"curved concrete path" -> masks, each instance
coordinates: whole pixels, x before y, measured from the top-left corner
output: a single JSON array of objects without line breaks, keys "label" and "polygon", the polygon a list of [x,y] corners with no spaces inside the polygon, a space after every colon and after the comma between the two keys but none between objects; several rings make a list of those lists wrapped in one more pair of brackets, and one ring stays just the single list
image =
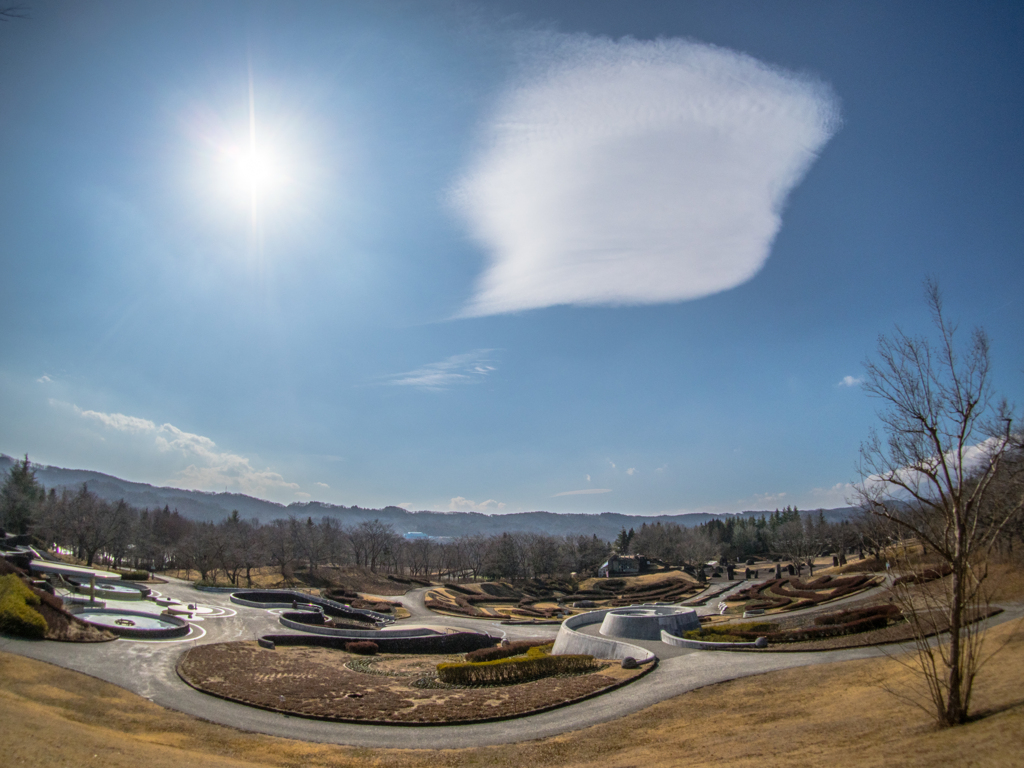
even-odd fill
[{"label": "curved concrete path", "polygon": [[[655,671],[628,686],[575,705],[532,716],[497,723],[421,727],[356,725],[313,720],[267,712],[202,694],[181,682],[174,670],[180,654],[197,644],[253,640],[262,633],[280,631],[277,615],[269,611],[232,605],[228,595],[198,592],[182,581],[159,585],[159,592],[185,601],[238,610],[238,615],[206,619],[198,625],[206,632],[203,638],[148,642],[121,640],[98,644],[71,644],[0,637],[0,651],[22,655],[88,674],[123,687],[158,704],[223,725],[287,738],[365,747],[413,748],[457,748],[485,746],[547,737],[616,719],[696,688],[733,679],[793,667],[880,656],[894,649],[868,648],[812,653],[736,653],[689,651],[664,659]],[[558,627],[503,627],[495,621],[445,619],[443,625],[488,630],[491,624],[506,630],[525,630],[520,636],[537,636]],[[989,622],[995,623],[1024,616],[1024,605],[1015,605]],[[401,600],[405,605],[422,608],[422,595],[418,589]],[[430,625],[439,626],[438,616],[432,613]]]}]

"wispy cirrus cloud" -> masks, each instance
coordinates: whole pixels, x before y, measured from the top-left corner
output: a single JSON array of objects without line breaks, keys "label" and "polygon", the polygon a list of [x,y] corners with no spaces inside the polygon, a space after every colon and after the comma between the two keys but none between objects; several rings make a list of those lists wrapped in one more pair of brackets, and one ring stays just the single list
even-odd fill
[{"label": "wispy cirrus cloud", "polygon": [[613,305],[670,302],[707,296],[742,284],[761,270],[780,226],[784,202],[839,125],[838,101],[826,85],[727,49],[677,39],[646,41],[552,34],[536,36],[524,74],[508,88],[485,128],[483,145],[452,192],[452,203],[490,259],[462,316],[483,316],[557,305]]},{"label": "wispy cirrus cloud", "polygon": [[429,364],[417,369],[387,377],[383,382],[396,386],[410,386],[433,391],[447,389],[453,386],[480,383],[497,369],[490,355],[494,350],[483,349],[463,354],[451,356],[440,362]]},{"label": "wispy cirrus cloud", "polygon": [[612,489],[583,489],[577,490],[556,493],[551,497],[554,498],[566,496],[583,495],[600,494],[612,492]]},{"label": "wispy cirrus cloud", "polygon": [[299,485],[285,480],[280,474],[267,469],[257,470],[246,457],[217,449],[215,442],[208,437],[183,431],[169,423],[158,425],[150,420],[118,413],[105,413],[72,406],[73,411],[80,417],[100,424],[109,429],[135,435],[151,435],[156,449],[162,453],[173,453],[190,463],[175,474],[176,481],[187,487],[208,490],[228,488],[242,493],[259,496],[270,491],[291,490],[302,499],[309,496],[299,490]]}]

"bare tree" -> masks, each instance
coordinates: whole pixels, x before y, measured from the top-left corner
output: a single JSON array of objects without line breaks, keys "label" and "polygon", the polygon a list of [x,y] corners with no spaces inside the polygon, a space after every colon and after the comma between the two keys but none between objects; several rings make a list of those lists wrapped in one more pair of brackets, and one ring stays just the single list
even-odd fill
[{"label": "bare tree", "polygon": [[[916,666],[927,687],[926,707],[943,727],[967,721],[975,676],[983,662],[981,627],[975,622],[988,603],[984,586],[989,555],[1005,526],[1019,511],[1019,505],[1001,511],[997,519],[988,519],[988,498],[1003,458],[1011,447],[1012,412],[1005,402],[996,400],[991,388],[989,342],[983,330],[976,329],[962,351],[956,343],[956,325],[945,319],[940,291],[933,281],[926,282],[926,299],[938,338],[932,339],[907,335],[898,327],[892,336],[880,336],[876,361],[866,361],[864,390],[880,400],[884,440],[874,431],[861,448],[861,482],[857,492],[866,512],[889,523],[894,530],[926,547],[951,571],[939,589],[915,590],[918,601],[914,601],[909,582],[922,580],[905,546],[891,549],[897,569],[909,576],[897,590],[916,636]],[[928,635],[947,626],[950,633],[938,642],[930,642]]]},{"label": "bare tree", "polygon": [[357,565],[367,567],[375,573],[379,565],[385,561],[390,551],[398,545],[400,539],[391,524],[381,522],[378,518],[371,521],[363,521],[347,532],[350,543],[354,553]]},{"label": "bare tree", "polygon": [[721,545],[707,530],[699,528],[684,528],[675,555],[677,561],[691,569],[699,580],[704,581],[704,567],[707,562],[718,557],[722,549]]}]

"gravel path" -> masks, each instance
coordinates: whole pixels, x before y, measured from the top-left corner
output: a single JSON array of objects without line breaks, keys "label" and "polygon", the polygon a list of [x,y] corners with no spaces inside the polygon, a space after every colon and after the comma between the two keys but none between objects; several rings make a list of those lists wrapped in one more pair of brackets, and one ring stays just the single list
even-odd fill
[{"label": "gravel path", "polygon": [[[0,650],[45,661],[111,682],[163,706],[225,725],[287,738],[370,747],[415,748],[450,748],[473,747],[542,738],[612,720],[641,710],[663,700],[706,685],[786,668],[885,655],[887,648],[862,648],[816,653],[759,653],[695,651],[664,659],[653,673],[617,691],[562,709],[505,722],[474,725],[419,727],[352,725],[304,719],[257,710],[200,693],[179,681],[174,666],[182,652],[199,643],[254,640],[260,634],[282,631],[275,613],[234,605],[226,594],[198,592],[185,582],[170,580],[158,590],[182,601],[232,609],[238,614],[201,621],[202,637],[172,641],[145,642],[122,640],[98,644],[71,644],[0,637]],[[503,626],[495,622],[468,619],[444,618],[445,626],[471,628],[514,637],[554,636],[557,626]],[[415,590],[400,598],[415,618],[402,622],[404,626],[423,623],[439,626],[438,616],[423,614],[422,595],[427,590]],[[996,623],[1024,616],[1024,605],[1016,604],[988,622]]]}]

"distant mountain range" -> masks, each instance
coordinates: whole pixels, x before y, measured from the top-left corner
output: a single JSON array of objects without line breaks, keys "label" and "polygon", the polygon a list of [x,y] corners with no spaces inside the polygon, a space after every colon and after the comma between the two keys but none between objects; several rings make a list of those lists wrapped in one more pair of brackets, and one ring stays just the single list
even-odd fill
[{"label": "distant mountain range", "polygon": [[[219,521],[236,509],[244,519],[255,518],[265,523],[277,518],[312,518],[316,521],[327,514],[348,527],[373,518],[391,524],[398,533],[418,532],[437,537],[455,537],[467,534],[493,534],[518,531],[561,535],[574,534],[595,535],[610,541],[624,528],[639,528],[642,524],[658,522],[692,526],[716,519],[725,519],[735,515],[699,513],[647,516],[612,513],[590,514],[562,514],[540,511],[494,515],[472,512],[410,511],[391,505],[382,509],[368,509],[315,502],[295,502],[287,506],[237,493],[215,493],[156,486],[128,481],[95,471],[71,469],[33,464],[38,482],[47,488],[77,490],[85,482],[91,492],[108,501],[124,500],[135,507],[155,509],[167,506],[186,517],[196,520]],[[832,522],[847,518],[857,511],[853,506],[823,511],[826,519]],[[6,474],[16,459],[0,453],[0,478]],[[754,517],[770,513],[766,511],[744,511],[737,516]]]}]

